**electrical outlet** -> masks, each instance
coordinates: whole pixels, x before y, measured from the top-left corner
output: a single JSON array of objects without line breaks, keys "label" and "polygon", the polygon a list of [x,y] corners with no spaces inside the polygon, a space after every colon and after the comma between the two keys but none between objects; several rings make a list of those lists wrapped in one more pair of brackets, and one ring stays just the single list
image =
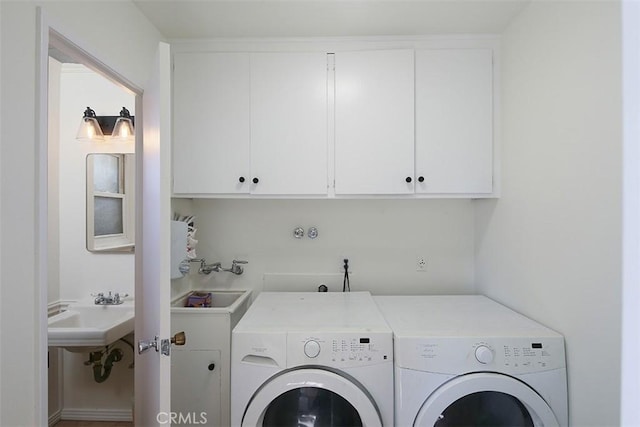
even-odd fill
[{"label": "electrical outlet", "polygon": [[427,267],[427,262],[426,257],[422,257],[418,256],[416,260],[416,271],[421,272],[422,272],[426,271]]}]

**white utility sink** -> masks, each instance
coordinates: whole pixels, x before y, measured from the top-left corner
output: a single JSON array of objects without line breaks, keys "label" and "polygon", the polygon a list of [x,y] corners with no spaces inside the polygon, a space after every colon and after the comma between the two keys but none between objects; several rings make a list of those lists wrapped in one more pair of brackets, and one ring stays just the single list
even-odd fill
[{"label": "white utility sink", "polygon": [[[251,292],[246,290],[200,290],[196,291],[190,291],[174,299],[171,304],[171,312],[180,312],[199,311],[233,313],[250,297]],[[212,297],[211,303],[211,307],[185,307],[188,297],[195,292],[200,293],[210,293]]]},{"label": "white utility sink", "polygon": [[120,305],[104,305],[72,304],[68,306],[67,310],[48,318],[48,346],[63,347],[70,351],[81,352],[90,352],[110,344],[134,331],[134,306],[132,301],[127,301]]}]

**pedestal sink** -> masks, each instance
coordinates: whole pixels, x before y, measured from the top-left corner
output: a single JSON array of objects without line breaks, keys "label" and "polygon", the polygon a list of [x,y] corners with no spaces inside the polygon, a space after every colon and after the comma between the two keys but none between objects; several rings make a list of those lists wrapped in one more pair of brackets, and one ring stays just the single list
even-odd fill
[{"label": "pedestal sink", "polygon": [[106,305],[70,304],[64,312],[54,315],[48,319],[48,346],[63,347],[70,351],[79,352],[90,352],[108,345],[133,332],[134,328],[134,308],[133,301],[127,301],[120,305]]}]

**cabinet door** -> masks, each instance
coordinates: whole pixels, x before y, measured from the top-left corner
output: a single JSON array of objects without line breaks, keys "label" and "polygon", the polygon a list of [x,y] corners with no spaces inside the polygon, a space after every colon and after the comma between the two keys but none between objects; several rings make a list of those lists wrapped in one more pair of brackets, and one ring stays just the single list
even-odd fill
[{"label": "cabinet door", "polygon": [[183,417],[190,417],[189,420],[182,420],[181,424],[212,426],[221,426],[221,356],[219,350],[181,350],[174,348],[171,355],[171,411]]},{"label": "cabinet door", "polygon": [[413,50],[337,52],[335,58],[335,194],[405,194],[414,192],[413,178],[414,174],[414,57]]},{"label": "cabinet door", "polygon": [[416,193],[447,194],[480,193],[491,193],[493,189],[493,94],[492,51],[485,49],[471,49],[445,50],[416,50],[416,178],[420,181],[416,185]]},{"label": "cabinet door", "polygon": [[279,194],[283,195],[304,194],[327,194],[327,59],[325,53],[256,53],[251,55],[251,194]]},{"label": "cabinet door", "polygon": [[173,192],[177,194],[219,193],[249,193],[250,57],[245,53],[177,53],[174,57],[173,92],[174,96],[173,121],[174,129],[173,136]]}]

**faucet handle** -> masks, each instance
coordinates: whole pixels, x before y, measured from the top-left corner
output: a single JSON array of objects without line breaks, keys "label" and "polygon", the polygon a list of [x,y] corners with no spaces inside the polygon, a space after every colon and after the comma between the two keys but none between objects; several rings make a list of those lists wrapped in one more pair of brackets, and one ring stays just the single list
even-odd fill
[{"label": "faucet handle", "polygon": [[232,262],[232,266],[231,267],[228,271],[232,272],[233,274],[240,275],[244,272],[243,268],[238,264],[248,264],[248,261],[244,260],[235,260],[235,258]]},{"label": "faucet handle", "polygon": [[114,303],[119,304],[123,302],[121,298],[125,298],[129,296],[127,293],[121,294],[117,292],[114,295],[113,299]]}]

